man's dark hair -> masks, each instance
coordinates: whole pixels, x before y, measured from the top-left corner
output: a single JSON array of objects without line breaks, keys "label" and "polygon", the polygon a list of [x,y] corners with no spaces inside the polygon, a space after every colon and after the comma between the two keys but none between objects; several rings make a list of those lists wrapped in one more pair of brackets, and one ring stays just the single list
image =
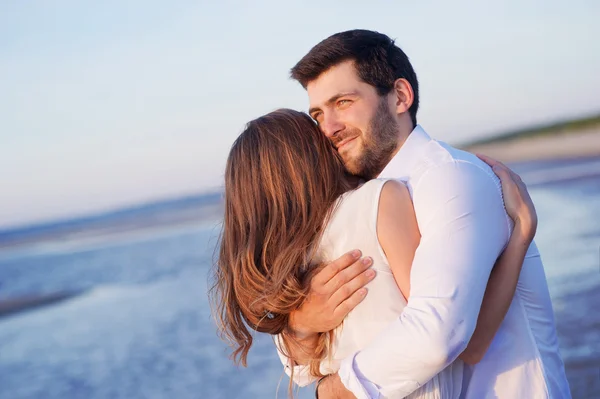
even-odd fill
[{"label": "man's dark hair", "polygon": [[330,68],[346,61],[353,61],[359,77],[364,82],[376,88],[380,96],[386,95],[393,89],[395,81],[400,78],[406,79],[412,87],[414,94],[414,100],[409,112],[413,123],[416,127],[417,121],[416,116],[419,104],[419,93],[417,76],[407,56],[395,43],[391,38],[378,32],[366,30],[352,30],[334,34],[313,47],[291,70],[291,77],[296,80],[306,89],[308,84]]}]

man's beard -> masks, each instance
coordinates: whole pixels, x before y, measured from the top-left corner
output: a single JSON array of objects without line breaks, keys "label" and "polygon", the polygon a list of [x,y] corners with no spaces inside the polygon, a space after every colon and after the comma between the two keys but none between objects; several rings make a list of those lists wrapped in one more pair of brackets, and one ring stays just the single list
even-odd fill
[{"label": "man's beard", "polygon": [[335,145],[348,137],[360,135],[363,143],[360,154],[356,158],[350,159],[344,159],[345,166],[348,172],[366,179],[376,178],[383,170],[391,158],[398,145],[398,124],[389,110],[385,97],[381,98],[374,116],[369,123],[367,131],[361,133],[358,129],[346,130],[343,135],[332,140]]}]

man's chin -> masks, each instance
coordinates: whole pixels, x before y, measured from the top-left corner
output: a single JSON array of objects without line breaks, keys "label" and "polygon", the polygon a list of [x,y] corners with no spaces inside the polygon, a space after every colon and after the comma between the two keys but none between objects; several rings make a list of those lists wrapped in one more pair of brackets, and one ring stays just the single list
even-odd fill
[{"label": "man's chin", "polygon": [[360,176],[362,175],[360,165],[356,160],[352,159],[353,160],[347,160],[349,161],[344,160],[344,165],[348,173],[352,174],[353,175]]}]

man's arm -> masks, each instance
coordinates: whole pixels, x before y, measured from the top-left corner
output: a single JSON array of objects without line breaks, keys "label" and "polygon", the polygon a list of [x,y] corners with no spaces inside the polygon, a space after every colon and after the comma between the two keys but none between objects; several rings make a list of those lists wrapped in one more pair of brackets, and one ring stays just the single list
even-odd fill
[{"label": "man's arm", "polygon": [[474,333],[466,349],[459,357],[468,364],[476,364],[483,358],[487,350],[507,313],[516,290],[524,260],[535,235],[538,223],[536,210],[527,189],[520,176],[498,161],[482,155],[477,156],[492,167],[494,172],[501,180],[502,190],[506,211],[514,222],[514,228],[508,244],[494,266],[489,279]]},{"label": "man's arm", "polygon": [[500,193],[499,184],[494,181],[489,173],[472,164],[464,162],[454,162],[431,170],[415,185],[413,198],[422,238],[414,259],[411,277],[411,296],[401,316],[394,322],[367,347],[355,355],[343,361],[339,374],[342,383],[359,398],[378,397],[379,393],[386,395],[408,395],[441,371],[465,349],[474,330],[488,279],[493,266],[509,237],[509,228]]},{"label": "man's arm", "polygon": [[509,309],[517,286],[520,274],[526,254],[533,237],[526,236],[521,231],[521,227],[517,225],[506,248],[495,265],[488,282],[475,330],[466,348],[458,357],[466,363],[472,365],[477,364],[484,356]]}]

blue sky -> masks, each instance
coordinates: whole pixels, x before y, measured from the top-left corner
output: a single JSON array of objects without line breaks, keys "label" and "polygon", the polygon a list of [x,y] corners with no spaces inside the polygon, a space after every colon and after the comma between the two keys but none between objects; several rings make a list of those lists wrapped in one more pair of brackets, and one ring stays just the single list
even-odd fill
[{"label": "blue sky", "polygon": [[313,1],[291,2],[271,1],[120,1],[84,2],[73,0],[4,2],[0,3],[0,228],[106,210],[139,202],[200,192],[220,186],[228,149],[247,121],[281,106],[305,110],[308,104],[304,89],[288,78],[289,68],[316,43],[335,32],[356,28],[374,29],[392,36],[411,58],[421,83],[421,109],[418,120],[434,137],[454,143],[527,125],[600,111],[600,53],[597,40],[600,35],[600,3],[593,1],[504,1],[492,5],[474,1],[353,1],[339,2]]}]

